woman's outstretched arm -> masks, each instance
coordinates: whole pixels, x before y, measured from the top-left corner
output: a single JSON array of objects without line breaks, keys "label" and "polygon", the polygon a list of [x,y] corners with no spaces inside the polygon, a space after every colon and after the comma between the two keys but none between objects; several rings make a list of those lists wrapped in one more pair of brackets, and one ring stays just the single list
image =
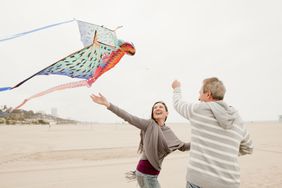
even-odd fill
[{"label": "woman's outstretched arm", "polygon": [[145,130],[150,122],[150,120],[140,118],[133,115],[118,107],[110,103],[106,98],[106,97],[99,93],[99,95],[92,94],[91,96],[90,96],[93,101],[94,102],[96,103],[104,106],[109,110],[132,125],[140,129]]}]

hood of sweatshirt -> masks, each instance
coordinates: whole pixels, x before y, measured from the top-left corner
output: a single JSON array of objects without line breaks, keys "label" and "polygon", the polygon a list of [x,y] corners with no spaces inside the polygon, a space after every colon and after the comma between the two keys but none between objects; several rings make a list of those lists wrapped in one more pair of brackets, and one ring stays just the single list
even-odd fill
[{"label": "hood of sweatshirt", "polygon": [[211,110],[214,115],[215,119],[219,122],[220,127],[224,128],[225,129],[230,129],[234,127],[234,122],[236,122],[240,121],[240,117],[237,110],[232,107],[233,106],[229,106],[223,101],[215,101],[213,102],[207,102],[207,103]]}]

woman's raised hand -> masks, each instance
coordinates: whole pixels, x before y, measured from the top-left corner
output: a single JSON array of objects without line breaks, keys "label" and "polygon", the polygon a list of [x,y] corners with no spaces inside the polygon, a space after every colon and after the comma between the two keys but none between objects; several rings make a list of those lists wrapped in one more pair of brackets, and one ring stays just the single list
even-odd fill
[{"label": "woman's raised hand", "polygon": [[93,101],[94,102],[98,104],[106,106],[107,108],[111,105],[110,104],[106,98],[107,97],[104,97],[100,92],[99,95],[95,95],[95,94],[90,95],[90,97]]}]

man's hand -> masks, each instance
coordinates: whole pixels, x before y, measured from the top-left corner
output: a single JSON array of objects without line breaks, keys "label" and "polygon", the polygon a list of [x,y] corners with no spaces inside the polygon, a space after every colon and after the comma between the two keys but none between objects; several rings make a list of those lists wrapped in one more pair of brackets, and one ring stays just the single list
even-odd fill
[{"label": "man's hand", "polygon": [[177,80],[174,80],[172,83],[172,88],[174,89],[178,87],[181,87],[181,83]]}]

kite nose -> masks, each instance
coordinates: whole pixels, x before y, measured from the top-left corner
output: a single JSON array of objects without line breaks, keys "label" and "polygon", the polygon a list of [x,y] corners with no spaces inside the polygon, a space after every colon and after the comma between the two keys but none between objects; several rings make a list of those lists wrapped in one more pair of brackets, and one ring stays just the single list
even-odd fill
[{"label": "kite nose", "polygon": [[130,56],[131,55],[135,55],[136,51],[135,47],[133,43],[131,43],[132,49]]},{"label": "kite nose", "polygon": [[123,51],[127,54],[133,56],[136,52],[134,45],[131,43],[124,43],[120,46]]},{"label": "kite nose", "polygon": [[128,50],[128,54],[132,56],[135,55],[136,51],[135,52],[135,48],[133,49],[129,51]]},{"label": "kite nose", "polygon": [[130,48],[129,46],[128,54],[133,56],[134,54],[135,56],[136,51],[135,47],[133,43],[129,44]]}]

